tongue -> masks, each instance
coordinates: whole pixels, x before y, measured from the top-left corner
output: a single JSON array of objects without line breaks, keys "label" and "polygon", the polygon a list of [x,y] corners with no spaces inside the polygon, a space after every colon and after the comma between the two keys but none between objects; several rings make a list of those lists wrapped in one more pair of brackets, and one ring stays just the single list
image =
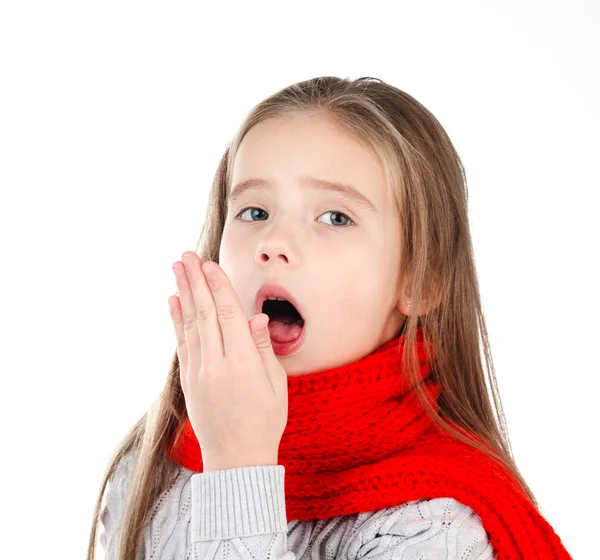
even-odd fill
[{"label": "tongue", "polygon": [[300,336],[303,326],[302,322],[287,323],[277,319],[269,321],[269,325],[268,323],[271,340],[278,343],[289,343],[295,341]]}]

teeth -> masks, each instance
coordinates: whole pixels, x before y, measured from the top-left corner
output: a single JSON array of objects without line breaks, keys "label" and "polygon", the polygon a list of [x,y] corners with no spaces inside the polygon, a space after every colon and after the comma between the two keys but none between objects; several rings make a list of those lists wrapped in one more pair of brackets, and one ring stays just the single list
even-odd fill
[{"label": "teeth", "polygon": [[286,298],[282,298],[271,296],[270,296],[265,299],[273,300],[286,301],[288,301],[284,299]]}]

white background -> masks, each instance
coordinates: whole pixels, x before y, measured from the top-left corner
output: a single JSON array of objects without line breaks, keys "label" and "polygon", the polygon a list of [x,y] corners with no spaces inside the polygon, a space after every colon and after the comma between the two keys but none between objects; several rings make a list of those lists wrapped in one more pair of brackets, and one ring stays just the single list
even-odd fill
[{"label": "white background", "polygon": [[283,86],[318,75],[375,76],[407,91],[434,113],[448,132],[465,164],[469,189],[469,207],[475,254],[498,380],[517,463],[540,502],[543,513],[576,559],[598,555],[598,461],[591,456],[598,448],[598,245],[600,16],[597,2],[411,2],[323,3],[247,2],[214,4],[157,2],[32,2],[4,1],[0,10],[0,157],[2,268],[1,411],[2,417],[3,557],[83,558],[100,479],[114,446],[153,401],[163,384],[176,343],[166,301],[176,290],[171,267],[184,250],[193,250],[204,219],[209,186],[223,150],[250,107]]}]

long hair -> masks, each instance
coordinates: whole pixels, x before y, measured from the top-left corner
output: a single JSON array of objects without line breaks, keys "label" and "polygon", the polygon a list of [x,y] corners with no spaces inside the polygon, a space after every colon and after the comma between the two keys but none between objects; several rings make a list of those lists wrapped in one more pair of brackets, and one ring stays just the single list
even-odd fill
[{"label": "long hair", "polygon": [[[280,90],[257,105],[251,110],[222,156],[211,187],[206,218],[195,249],[200,258],[217,262],[225,221],[233,165],[239,145],[253,126],[267,119],[298,114],[322,114],[332,117],[346,131],[378,156],[394,194],[400,217],[400,278],[411,277],[412,309],[433,301],[440,303],[422,316],[408,315],[401,332],[406,335],[402,370],[412,378],[423,409],[441,429],[503,463],[516,478],[537,509],[537,501],[521,475],[514,460],[498,389],[482,307],[468,221],[468,192],[463,165],[445,130],[429,110],[408,94],[376,78],[365,77],[353,80],[326,76],[302,81]],[[176,437],[186,418],[185,400],[180,383],[179,361],[175,350],[164,388],[153,404],[119,443],[107,466],[96,504],[88,549],[88,560],[93,560],[96,534],[105,488],[126,453],[132,456],[129,485],[120,526],[120,560],[135,560],[142,542],[144,528],[161,493],[167,491],[178,467],[165,452],[165,446]],[[435,349],[431,375],[442,387],[438,413],[430,404],[417,380],[419,366],[416,348],[416,333],[419,325]]]}]

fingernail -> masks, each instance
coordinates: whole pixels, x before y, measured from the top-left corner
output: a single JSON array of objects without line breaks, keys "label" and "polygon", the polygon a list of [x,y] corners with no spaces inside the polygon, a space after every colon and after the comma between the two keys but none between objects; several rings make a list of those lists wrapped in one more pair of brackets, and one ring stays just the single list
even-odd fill
[{"label": "fingernail", "polygon": [[185,274],[185,271],[183,267],[178,263],[172,264],[172,268],[176,277],[181,278],[183,278]]},{"label": "fingernail", "polygon": [[205,274],[212,277],[216,275],[218,271],[218,265],[209,261],[202,264],[202,268]]}]

